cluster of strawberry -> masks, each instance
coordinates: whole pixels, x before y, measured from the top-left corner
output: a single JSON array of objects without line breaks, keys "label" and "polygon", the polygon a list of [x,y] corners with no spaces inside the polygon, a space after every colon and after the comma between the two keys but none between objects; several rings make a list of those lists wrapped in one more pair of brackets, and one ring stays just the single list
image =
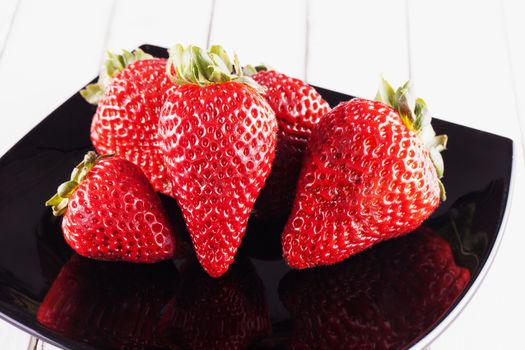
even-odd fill
[{"label": "cluster of strawberry", "polygon": [[91,140],[98,153],[90,152],[46,204],[53,207],[54,215],[64,215],[62,226],[65,239],[76,252],[89,258],[149,263],[169,259],[175,254],[178,237],[156,192],[175,198],[181,210],[199,262],[209,275],[217,277],[225,273],[233,262],[251,214],[263,220],[288,219],[282,235],[283,256],[291,267],[304,268],[338,262],[380,241],[412,231],[436,209],[444,195],[442,182],[443,162],[440,153],[446,146],[446,135],[436,136],[424,100],[413,98],[409,82],[396,91],[384,80],[375,101],[358,98],[342,103],[332,109],[316,90],[304,82],[262,66],[241,66],[236,56],[232,60],[221,46],[212,46],[208,51],[192,46],[175,45],[170,51],[169,59],[155,58],[139,50],[118,55],[110,54],[97,83],[89,85],[80,92],[88,102],[98,105],[91,127]]}]

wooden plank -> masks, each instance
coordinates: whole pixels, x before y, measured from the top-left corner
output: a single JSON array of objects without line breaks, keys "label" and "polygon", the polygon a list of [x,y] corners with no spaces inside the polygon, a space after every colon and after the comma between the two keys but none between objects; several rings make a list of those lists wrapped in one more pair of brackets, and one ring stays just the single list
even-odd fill
[{"label": "wooden plank", "polygon": [[19,0],[4,0],[0,2],[0,60],[4,49],[10,30],[16,10],[17,5]]},{"label": "wooden plank", "polygon": [[41,341],[39,341],[37,345],[36,350],[60,350],[62,349],[53,345],[48,344]]},{"label": "wooden plank", "polygon": [[435,116],[448,120],[517,139],[519,135],[511,81],[501,20],[498,0],[480,2],[472,0],[459,2],[451,0],[439,1],[410,1],[411,57],[413,79],[416,83],[418,94],[426,99]]},{"label": "wooden plank", "polygon": [[525,304],[524,298],[525,286],[516,275],[518,266],[523,266],[522,251],[525,241],[522,231],[525,224],[523,213],[525,209],[525,184],[522,180],[525,175],[521,146],[521,138],[507,50],[500,4],[497,0],[489,1],[410,1],[409,7],[412,73],[420,96],[425,97],[435,115],[451,121],[513,138],[515,142],[515,161],[516,165],[512,203],[502,244],[492,267],[477,293],[452,325],[431,346],[432,350],[451,349],[509,349],[518,347],[521,342],[521,319]]},{"label": "wooden plank", "polygon": [[306,10],[306,2],[302,0],[267,0],[252,6],[247,6],[246,1],[240,0],[216,0],[213,22],[211,30],[210,44],[220,44],[229,50],[236,51],[242,64],[255,64],[264,63],[291,76],[303,78],[305,74]]},{"label": "wooden plank", "polygon": [[525,138],[525,44],[525,23],[523,20],[523,14],[525,14],[525,3],[520,0],[502,0],[502,9],[505,33],[507,36],[507,40],[509,59],[509,63],[511,67],[513,83],[515,91],[514,97],[520,123],[522,140]]},{"label": "wooden plank", "polygon": [[401,0],[389,1],[365,1],[355,2],[331,0],[311,0],[309,34],[308,80],[311,83],[335,90],[363,97],[371,98],[375,96],[381,74],[388,80],[397,85],[403,82],[409,78],[408,44],[407,35],[405,2]]},{"label": "wooden plank", "polygon": [[0,342],[2,345],[2,349],[11,349],[16,350],[21,349],[25,350],[28,346],[30,341],[30,336],[26,333],[11,325],[3,320],[0,320]]},{"label": "wooden plank", "polygon": [[160,46],[169,47],[177,43],[189,44],[191,43],[206,47],[210,17],[212,9],[212,0],[190,1],[179,0],[175,1],[169,0],[150,0],[145,7],[144,1],[136,0],[116,1],[114,13],[115,13],[108,38],[107,49],[118,52],[121,48],[132,49],[144,44],[152,44]]},{"label": "wooden plank", "polygon": [[0,146],[1,155],[50,112],[97,74],[104,40],[111,3],[104,0],[82,1],[52,0],[44,2],[36,0],[26,0],[21,2],[11,32],[9,40],[0,63],[0,104],[2,108],[0,135],[2,142]]}]

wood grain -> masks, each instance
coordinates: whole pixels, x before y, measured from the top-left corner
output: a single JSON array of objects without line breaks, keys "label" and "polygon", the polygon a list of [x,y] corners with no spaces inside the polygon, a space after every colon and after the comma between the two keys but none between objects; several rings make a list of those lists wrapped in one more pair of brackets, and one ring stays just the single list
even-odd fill
[{"label": "wood grain", "polygon": [[398,85],[409,79],[408,39],[405,1],[401,0],[387,1],[363,1],[311,0],[310,8],[308,76],[309,82],[314,84],[350,94],[367,98],[373,98],[377,90],[380,76],[382,75],[394,84]]},{"label": "wood grain", "polygon": [[54,109],[97,74],[111,6],[111,2],[103,0],[83,1],[53,0],[44,2],[35,0],[21,1],[0,66],[0,101],[3,125],[0,129],[0,155],[6,152],[11,146]]},{"label": "wood grain", "polygon": [[219,44],[232,51],[236,51],[242,64],[255,64],[264,63],[291,76],[304,78],[305,70],[306,12],[306,2],[302,0],[268,0],[249,6],[245,0],[216,0],[213,22],[211,29],[210,44]]},{"label": "wood grain", "polygon": [[115,4],[114,15],[108,35],[107,50],[118,51],[124,48],[130,50],[144,44],[152,44],[165,47],[169,47],[177,43],[187,44],[191,43],[205,47],[208,34],[210,17],[212,6],[212,0],[187,1],[181,0],[151,0],[146,7],[144,1],[138,0],[117,0]]},{"label": "wood grain", "polygon": [[0,61],[2,56],[12,25],[16,12],[17,6],[19,2],[18,0],[4,0],[0,2]]}]

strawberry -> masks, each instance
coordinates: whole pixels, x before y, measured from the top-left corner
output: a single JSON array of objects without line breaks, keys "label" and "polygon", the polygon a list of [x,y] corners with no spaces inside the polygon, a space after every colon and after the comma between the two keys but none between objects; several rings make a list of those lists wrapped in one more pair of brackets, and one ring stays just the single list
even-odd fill
[{"label": "strawberry", "polygon": [[62,228],[65,240],[77,253],[83,256],[101,260],[107,260],[151,263],[171,258],[174,252],[175,244],[172,229],[160,200],[139,167],[128,161],[114,157],[99,156],[93,151],[87,153],[82,162],[72,171],[71,180],[59,186],[56,194],[45,205],[53,207],[53,215],[58,216],[63,215]]},{"label": "strawberry", "polygon": [[280,281],[279,294],[284,304],[291,313],[293,328],[288,344],[290,349],[403,349],[423,335],[443,316],[463,291],[470,279],[470,272],[465,268],[456,265],[449,243],[427,228],[420,228],[413,234],[386,242],[336,265],[308,270],[290,272]]},{"label": "strawberry", "polygon": [[255,203],[255,215],[259,218],[266,220],[287,217],[291,209],[295,192],[295,187],[302,164],[303,155],[312,129],[330,109],[329,105],[315,89],[306,83],[298,79],[289,77],[273,70],[267,70],[266,66],[249,67],[244,68],[258,84],[266,88],[265,98],[274,111],[278,123],[277,144],[271,172],[260,195]]},{"label": "strawberry", "polygon": [[208,53],[198,47],[177,45],[170,50],[169,71],[175,70],[176,76],[170,75],[176,84],[167,93],[166,101],[161,111],[159,123],[159,135],[169,176],[172,180],[173,192],[182,212],[200,263],[211,276],[218,277],[226,271],[233,260],[245,231],[250,212],[270,170],[275,148],[277,124],[274,113],[266,101],[257,91],[258,85],[251,79],[243,75],[236,58],[234,67],[223,48],[214,45]]},{"label": "strawberry", "polygon": [[174,296],[178,278],[177,271],[171,262],[149,265],[144,265],[100,262],[87,259],[75,254],[63,267],[52,284],[44,299],[38,308],[37,319],[44,326],[63,336],[87,343],[98,348],[123,349],[152,349],[164,348],[157,336],[157,327],[163,307]]},{"label": "strawberry", "polygon": [[382,101],[372,101],[358,98],[340,104],[325,116],[312,133],[298,183],[294,206],[284,231],[282,240],[284,257],[292,268],[303,268],[336,263],[380,241],[404,234],[416,228],[436,209],[440,202],[440,194],[444,200],[444,189],[439,179],[443,173],[443,163],[440,153],[445,147],[446,135],[436,136],[430,124],[430,117],[424,101],[420,99],[412,101],[409,83],[395,92],[385,81],[378,97]]},{"label": "strawberry", "polygon": [[167,178],[162,155],[158,146],[158,138],[157,129],[159,113],[164,101],[164,94],[172,84],[166,74],[166,59],[154,58],[138,49],[133,54],[124,50],[122,55],[115,55],[108,52],[108,57],[98,82],[87,86],[81,93],[89,103],[98,104],[91,126],[91,140],[97,151],[101,154],[115,154],[139,166],[147,177],[156,191],[171,195],[171,183]]},{"label": "strawberry", "polygon": [[232,266],[230,270],[218,279],[211,278],[201,269],[197,262],[190,262],[182,272],[180,292],[166,307],[159,328],[164,342],[170,344],[172,349],[194,349],[236,350],[246,349],[260,338],[267,335],[271,332],[271,324],[264,293],[264,287],[254,268],[248,259],[239,258]]}]

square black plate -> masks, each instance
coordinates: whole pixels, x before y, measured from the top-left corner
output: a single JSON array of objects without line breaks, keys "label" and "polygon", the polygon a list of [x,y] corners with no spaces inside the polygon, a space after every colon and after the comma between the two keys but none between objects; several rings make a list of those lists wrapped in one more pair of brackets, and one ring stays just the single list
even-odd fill
[{"label": "square black plate", "polygon": [[[113,279],[108,263],[88,262],[75,256],[62,238],[60,224],[43,204],[88,149],[92,148],[89,136],[90,123],[95,110],[76,93],[38,125],[0,159],[0,316],[9,322],[51,343],[70,349],[114,348],[123,347],[167,348],[176,344],[188,347],[200,338],[219,337],[205,341],[225,342],[226,333],[239,343],[255,348],[284,348],[297,337],[307,339],[309,334],[314,334],[332,348],[346,348],[369,341],[382,342],[397,347],[422,347],[443,330],[470,298],[488,268],[502,234],[501,229],[507,204],[513,164],[513,145],[510,139],[435,119],[436,132],[449,134],[449,150],[444,153],[446,168],[444,182],[449,198],[423,226],[435,233],[417,233],[383,243],[340,264],[330,267],[292,273],[279,257],[279,223],[262,224],[252,220],[235,269],[226,282],[208,279],[197,269],[170,262],[162,264],[161,269],[177,269],[181,272],[166,272],[165,280],[174,280],[164,292],[166,305],[159,305],[160,314],[146,321],[152,323],[166,317],[175,300],[185,300],[186,304],[201,307],[186,294],[196,285],[212,295],[199,295],[208,302],[234,302],[220,294],[235,295],[243,304],[241,315],[209,315],[187,326],[175,324],[151,327],[146,325],[127,333],[118,321],[133,316],[134,308],[116,307],[122,318],[104,324],[97,308],[108,307],[104,303],[115,303],[115,298],[130,298],[117,284],[127,280]],[[66,269],[79,270],[77,280],[59,284],[61,298],[69,302],[70,313],[80,312],[76,307],[79,301],[78,283],[93,290],[86,302],[92,303],[91,315],[60,315],[53,330],[45,327],[36,320],[37,310],[66,262]],[[443,274],[469,270],[463,282],[456,286],[432,285],[433,293],[428,293],[431,281],[443,281]],[[352,97],[319,87],[320,92],[332,106]],[[158,267],[119,266],[139,279]],[[268,313],[272,328],[260,321],[257,329],[250,321],[251,311]],[[211,331],[220,322],[236,326],[219,336]],[[142,49],[159,57],[166,56],[166,49],[145,45]],[[141,291],[133,300],[150,306],[150,294]],[[356,275],[364,275],[361,261],[370,261],[367,278],[358,279]],[[67,324],[69,316],[87,321],[77,325]],[[425,259],[413,252],[415,246],[424,247]],[[374,282],[378,276],[387,281],[390,287]],[[91,264],[100,276],[84,271]],[[156,332],[150,344],[147,334],[153,328]],[[440,270],[432,266],[438,261],[445,266]],[[426,271],[416,269],[415,261],[419,267],[428,264]],[[445,260],[431,260],[434,253]],[[428,243],[428,235],[439,240]],[[335,310],[325,302],[338,304]],[[408,291],[397,285],[412,286]],[[445,292],[449,294],[446,300],[440,299]],[[250,330],[243,329],[248,324],[252,324]]]}]

